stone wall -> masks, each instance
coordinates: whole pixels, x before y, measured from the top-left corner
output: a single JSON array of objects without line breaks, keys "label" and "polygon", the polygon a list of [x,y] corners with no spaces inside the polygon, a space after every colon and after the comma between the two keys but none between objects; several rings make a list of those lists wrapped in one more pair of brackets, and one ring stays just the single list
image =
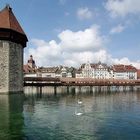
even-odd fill
[{"label": "stone wall", "polygon": [[3,41],[0,41],[0,92],[8,92],[9,88],[9,83],[8,85],[9,77],[9,45],[5,45],[7,44]]},{"label": "stone wall", "polygon": [[14,92],[23,91],[23,49],[21,45],[8,41],[0,41],[0,92]]}]

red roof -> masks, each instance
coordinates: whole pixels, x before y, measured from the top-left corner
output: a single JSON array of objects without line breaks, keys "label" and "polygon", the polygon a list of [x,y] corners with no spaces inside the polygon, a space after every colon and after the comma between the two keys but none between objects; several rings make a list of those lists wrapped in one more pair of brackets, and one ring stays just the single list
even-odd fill
[{"label": "red roof", "polygon": [[35,73],[37,71],[33,68],[32,68],[28,65],[23,65],[23,72],[26,73]]},{"label": "red roof", "polygon": [[130,65],[113,65],[113,71],[118,72],[136,72],[137,70],[134,66]]},{"label": "red roof", "polygon": [[4,9],[0,11],[0,28],[6,29],[10,29],[16,31],[17,32],[25,35],[25,34],[22,28],[14,15],[12,11],[12,7],[11,9],[10,6],[7,5]]}]

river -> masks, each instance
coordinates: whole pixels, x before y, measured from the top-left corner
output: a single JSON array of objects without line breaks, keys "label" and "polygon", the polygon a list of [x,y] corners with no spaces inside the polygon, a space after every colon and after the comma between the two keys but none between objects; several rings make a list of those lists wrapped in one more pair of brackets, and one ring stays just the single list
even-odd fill
[{"label": "river", "polygon": [[51,87],[40,89],[33,87],[26,87],[23,94],[0,95],[0,140],[129,140],[140,140],[140,92],[136,91],[130,92],[131,91],[95,92],[96,91],[91,92],[88,88],[83,87],[80,91],[72,87],[69,91],[65,88],[59,87],[55,93],[53,87]]}]

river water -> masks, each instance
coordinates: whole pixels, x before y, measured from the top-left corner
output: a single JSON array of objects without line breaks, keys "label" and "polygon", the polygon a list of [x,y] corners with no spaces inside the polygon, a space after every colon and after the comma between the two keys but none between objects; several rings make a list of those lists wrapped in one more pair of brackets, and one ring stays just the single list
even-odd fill
[{"label": "river water", "polygon": [[99,92],[91,91],[84,87],[79,90],[73,88],[68,91],[66,88],[58,88],[56,92],[52,87],[40,89],[31,87],[26,87],[24,93],[25,94],[0,95],[0,140],[65,140],[129,140],[140,140],[140,92],[136,91],[131,92],[127,91]]}]

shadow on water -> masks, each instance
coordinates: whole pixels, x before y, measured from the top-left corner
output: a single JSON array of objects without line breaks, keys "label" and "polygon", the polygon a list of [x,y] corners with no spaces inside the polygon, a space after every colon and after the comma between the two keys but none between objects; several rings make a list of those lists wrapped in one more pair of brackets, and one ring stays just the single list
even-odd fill
[{"label": "shadow on water", "polygon": [[24,139],[24,134],[22,130],[23,130],[24,122],[23,113],[22,115],[23,109],[23,105],[24,95],[22,94],[12,94],[10,95],[0,95],[0,140],[19,140]]}]

